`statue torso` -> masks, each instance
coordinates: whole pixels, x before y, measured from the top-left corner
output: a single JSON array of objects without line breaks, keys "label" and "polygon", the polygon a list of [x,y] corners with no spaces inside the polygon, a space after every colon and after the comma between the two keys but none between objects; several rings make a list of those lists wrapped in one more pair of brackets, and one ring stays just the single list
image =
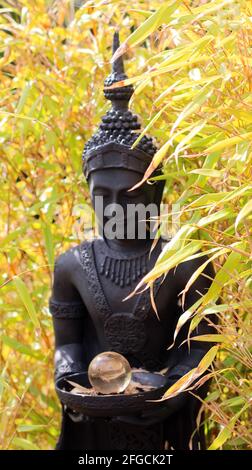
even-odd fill
[{"label": "statue torso", "polygon": [[157,370],[161,369],[167,357],[167,347],[171,344],[175,324],[178,317],[178,289],[173,274],[168,274],[165,280],[159,279],[154,283],[153,294],[158,315],[155,312],[152,306],[149,289],[128,299],[123,301],[135,288],[145,273],[153,267],[161,249],[161,244],[157,245],[150,256],[146,251],[124,254],[111,249],[103,239],[96,239],[91,242],[84,242],[73,250],[75,258],[78,262],[73,271],[73,281],[89,313],[86,323],[87,352],[91,361],[92,356],[103,350],[113,350],[125,355],[134,366]]}]

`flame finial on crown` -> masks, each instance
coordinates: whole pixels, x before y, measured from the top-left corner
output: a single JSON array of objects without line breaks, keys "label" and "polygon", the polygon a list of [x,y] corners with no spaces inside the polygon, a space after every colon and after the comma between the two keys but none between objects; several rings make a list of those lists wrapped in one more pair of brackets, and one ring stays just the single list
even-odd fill
[{"label": "flame finial on crown", "polygon": [[[128,103],[134,91],[134,89],[132,85],[125,86],[116,88],[108,89],[105,87],[109,87],[115,83],[121,81],[125,80],[128,78],[124,70],[123,56],[122,55],[114,61],[112,65],[112,72],[106,79],[104,83],[104,94],[106,98],[112,102],[112,106],[118,108],[128,108]],[[113,39],[113,55],[120,46],[119,33],[115,31]]]},{"label": "flame finial on crown", "polygon": [[[104,83],[104,94],[107,99],[111,101],[112,106],[104,116],[98,130],[85,145],[82,157],[83,161],[83,169],[86,177],[93,171],[101,165],[108,165],[109,158],[103,159],[101,154],[108,153],[108,147],[112,145],[117,148],[117,158],[113,160],[110,167],[117,166],[134,169],[134,167],[141,173],[146,169],[157,149],[152,138],[144,135],[133,150],[131,147],[139,135],[138,131],[141,127],[137,115],[133,114],[128,108],[128,103],[134,91],[133,85],[111,88],[106,88],[117,82],[124,80],[128,78],[124,70],[123,58],[121,56],[113,62],[111,74],[107,78]],[[113,54],[119,48],[119,34],[116,32],[113,39]],[[124,155],[122,162],[119,155]],[[96,154],[101,157],[95,158]],[[125,157],[127,151],[128,158]]]}]

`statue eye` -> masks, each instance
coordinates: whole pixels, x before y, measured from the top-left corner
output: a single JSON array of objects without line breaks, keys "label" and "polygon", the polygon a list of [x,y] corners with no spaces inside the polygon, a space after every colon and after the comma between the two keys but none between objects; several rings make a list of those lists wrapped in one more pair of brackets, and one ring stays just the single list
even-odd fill
[{"label": "statue eye", "polygon": [[104,188],[98,188],[94,190],[94,196],[107,197],[109,194],[109,192]]},{"label": "statue eye", "polygon": [[125,191],[124,195],[128,198],[136,198],[142,195],[142,191],[139,189],[135,189],[137,190],[129,191]]}]

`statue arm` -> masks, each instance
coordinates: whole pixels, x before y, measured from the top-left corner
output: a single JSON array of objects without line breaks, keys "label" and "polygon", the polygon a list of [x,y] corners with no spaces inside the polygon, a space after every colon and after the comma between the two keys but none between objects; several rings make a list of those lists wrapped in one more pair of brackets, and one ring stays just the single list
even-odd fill
[{"label": "statue arm", "polygon": [[84,363],[83,342],[84,328],[85,306],[77,290],[73,284],[71,278],[71,274],[73,271],[71,256],[68,252],[57,259],[55,266],[52,294],[49,303],[49,308],[53,318],[53,323],[55,338],[55,353],[54,357],[55,373],[55,379],[77,372],[82,372],[85,368]]}]

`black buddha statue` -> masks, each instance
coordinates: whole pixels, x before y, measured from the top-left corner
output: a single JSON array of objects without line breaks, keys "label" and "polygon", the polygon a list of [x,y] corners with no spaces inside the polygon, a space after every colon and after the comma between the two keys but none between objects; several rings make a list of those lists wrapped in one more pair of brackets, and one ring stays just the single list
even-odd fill
[{"label": "black buddha statue", "polygon": [[[163,189],[163,181],[156,180],[154,184],[145,183],[136,189],[129,191],[143,176],[156,150],[153,140],[145,135],[132,150],[132,145],[139,135],[137,131],[140,127],[137,116],[128,109],[128,103],[133,91],[133,86],[107,88],[112,84],[127,78],[124,72],[123,60],[121,56],[113,64],[112,74],[105,81],[105,97],[112,102],[112,108],[106,113],[98,130],[85,146],[83,154],[83,169],[89,185],[91,200],[98,218],[100,236],[70,249],[58,258],[55,266],[53,292],[50,301],[50,311],[53,317],[55,336],[55,379],[87,370],[91,360],[99,353],[105,351],[115,351],[124,355],[132,367],[141,368],[150,371],[159,371],[167,368],[167,380],[170,385],[196,366],[209,348],[209,344],[192,341],[189,350],[187,343],[180,345],[187,336],[188,326],[183,327],[172,350],[167,349],[172,342],[175,328],[179,317],[183,312],[179,296],[193,272],[205,261],[204,257],[182,263],[167,273],[166,277],[155,281],[153,294],[158,314],[154,312],[148,290],[126,299],[146,273],[152,269],[161,251],[163,240],[160,239],[152,248],[155,229],[148,219],[125,215],[119,220],[120,234],[113,237],[105,229],[119,205],[126,212],[129,206],[141,204],[143,208],[154,203],[159,210]],[[153,403],[153,409],[137,415],[111,418],[90,418],[62,406],[62,423],[57,449],[80,449],[84,450],[105,449],[189,449],[190,438],[192,449],[204,449],[204,438],[202,428],[196,429],[196,420],[201,402],[186,391],[176,397],[161,403]],[[184,309],[190,308],[209,287],[214,273],[210,264],[198,278],[187,293]],[[204,320],[199,324],[196,334],[212,333],[212,327]],[[197,392],[203,399],[208,387],[204,385]],[[114,52],[120,43],[116,32],[113,47]],[[96,200],[102,201],[102,209],[97,207]],[[146,236],[140,236],[144,226]],[[161,173],[159,167],[154,174]]]}]

